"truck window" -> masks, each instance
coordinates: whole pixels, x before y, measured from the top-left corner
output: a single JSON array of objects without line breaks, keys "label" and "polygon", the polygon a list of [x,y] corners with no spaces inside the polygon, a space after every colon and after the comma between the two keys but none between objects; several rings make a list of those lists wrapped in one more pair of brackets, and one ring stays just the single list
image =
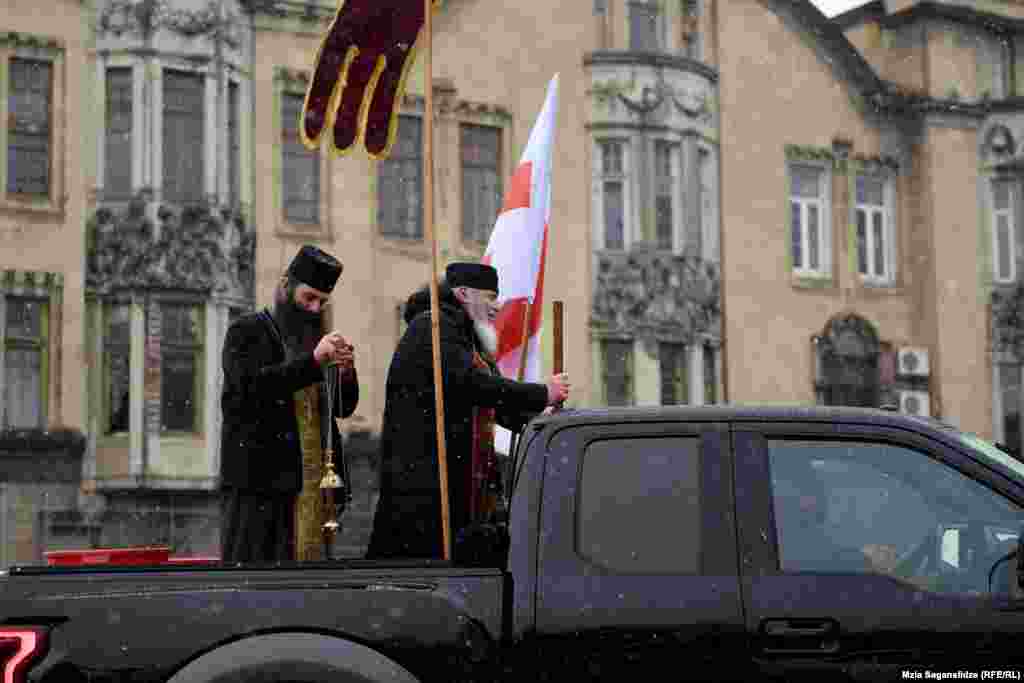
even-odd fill
[{"label": "truck window", "polygon": [[[618,573],[699,573],[701,508],[699,446],[697,437],[610,439],[590,443],[583,456],[577,515],[577,548],[580,555],[594,564]],[[672,534],[654,533],[659,529],[672,529]]]},{"label": "truck window", "polygon": [[[906,580],[934,591],[948,593],[981,594],[988,592],[988,574],[994,562],[1013,548],[1024,519],[1021,509],[994,491],[924,453],[896,445],[857,442],[772,440],[768,448],[780,566],[781,571],[876,572]],[[1008,588],[1005,562],[993,586]]]}]

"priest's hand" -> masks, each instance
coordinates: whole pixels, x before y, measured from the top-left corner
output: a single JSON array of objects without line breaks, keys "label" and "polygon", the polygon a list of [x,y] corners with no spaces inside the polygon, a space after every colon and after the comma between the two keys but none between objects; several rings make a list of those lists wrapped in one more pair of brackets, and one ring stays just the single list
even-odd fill
[{"label": "priest's hand", "polygon": [[549,406],[559,406],[568,399],[571,386],[567,374],[563,373],[553,376],[547,384],[548,394],[548,402]]}]

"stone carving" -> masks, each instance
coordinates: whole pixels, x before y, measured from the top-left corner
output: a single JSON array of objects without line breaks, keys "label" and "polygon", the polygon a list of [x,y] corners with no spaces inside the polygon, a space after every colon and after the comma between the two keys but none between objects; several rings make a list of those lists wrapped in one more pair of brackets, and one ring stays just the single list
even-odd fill
[{"label": "stone carving", "polygon": [[236,48],[241,44],[236,28],[242,25],[240,17],[227,11],[222,14],[220,4],[214,0],[209,0],[205,8],[197,10],[171,9],[169,0],[110,0],[99,14],[97,26],[99,34],[110,34],[116,37],[129,33],[147,39],[163,28],[188,38],[206,35],[212,40]]},{"label": "stone carving", "polygon": [[994,157],[999,158],[1007,158],[1013,156],[1015,152],[1015,143],[1013,135],[1009,128],[1001,124],[995,124],[989,130],[984,139],[984,150]]},{"label": "stone carving", "polygon": [[858,315],[850,313],[833,318],[818,339],[818,349],[821,374],[817,378],[817,389],[825,405],[842,405],[878,407],[880,395],[878,364],[880,352],[879,339],[872,325]]},{"label": "stone carving", "polygon": [[705,93],[685,91],[671,87],[665,80],[660,80],[653,85],[645,86],[641,89],[639,99],[629,96],[636,88],[635,77],[628,81],[606,80],[593,83],[588,92],[599,104],[606,104],[610,101],[620,102],[632,112],[641,116],[649,115],[668,102],[680,113],[692,119],[698,119],[706,123],[711,121],[713,115],[711,98]]},{"label": "stone carving", "polygon": [[208,204],[189,206],[179,210],[161,206],[158,211],[159,239],[152,223],[145,215],[145,201],[136,197],[120,214],[105,206],[97,210],[89,225],[91,245],[88,256],[87,285],[101,294],[120,289],[167,288],[254,299],[254,281],[255,233],[238,210]]},{"label": "stone carving", "polygon": [[597,252],[595,288],[591,316],[591,328],[600,335],[615,336],[622,335],[640,339],[653,355],[657,355],[657,342],[693,343],[699,335],[720,336],[720,276],[718,264],[701,258],[688,250],[679,255],[640,244],[628,252]]},{"label": "stone carving", "polygon": [[1008,352],[1014,354],[1018,360],[1024,359],[1024,282],[1019,282],[1009,287],[996,289],[992,294],[991,301],[992,349],[997,352]]}]

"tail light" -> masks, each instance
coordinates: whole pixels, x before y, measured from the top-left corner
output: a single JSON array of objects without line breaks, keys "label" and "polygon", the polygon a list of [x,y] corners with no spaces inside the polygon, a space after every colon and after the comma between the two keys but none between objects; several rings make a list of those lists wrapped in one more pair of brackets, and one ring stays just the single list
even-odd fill
[{"label": "tail light", "polygon": [[26,674],[30,667],[44,656],[47,646],[47,633],[45,629],[33,628],[0,627],[0,661],[3,667],[3,676],[2,683],[26,683]]}]

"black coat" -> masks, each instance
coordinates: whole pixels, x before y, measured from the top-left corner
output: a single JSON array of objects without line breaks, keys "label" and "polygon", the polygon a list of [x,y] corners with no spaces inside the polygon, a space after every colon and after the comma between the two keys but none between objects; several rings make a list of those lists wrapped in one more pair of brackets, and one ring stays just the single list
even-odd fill
[{"label": "black coat", "polygon": [[[275,325],[267,311],[242,316],[228,328],[223,349],[224,384],[221,403],[223,416],[221,451],[221,487],[226,490],[257,491],[298,494],[302,488],[302,458],[294,396],[295,392],[324,380],[324,374],[310,352],[298,354],[291,362],[286,360],[285,348]],[[356,408],[359,396],[357,374],[353,373],[339,385],[335,398],[335,413],[343,406],[341,417],[349,417]],[[331,422],[337,463],[341,461],[342,442],[336,424]],[[319,414],[326,415],[326,407],[321,400]]]},{"label": "black coat", "polygon": [[[439,483],[429,290],[424,289],[410,297],[405,314],[409,326],[395,351],[387,376],[385,411],[381,437],[381,488],[368,554],[368,558],[441,558],[443,545]],[[472,322],[448,288],[440,289],[440,337],[451,528],[453,535],[468,522],[468,493],[465,489],[472,451],[473,407],[495,407],[498,424],[515,431],[547,406],[547,388],[544,384],[521,383],[474,369],[471,356],[479,343]]]}]

